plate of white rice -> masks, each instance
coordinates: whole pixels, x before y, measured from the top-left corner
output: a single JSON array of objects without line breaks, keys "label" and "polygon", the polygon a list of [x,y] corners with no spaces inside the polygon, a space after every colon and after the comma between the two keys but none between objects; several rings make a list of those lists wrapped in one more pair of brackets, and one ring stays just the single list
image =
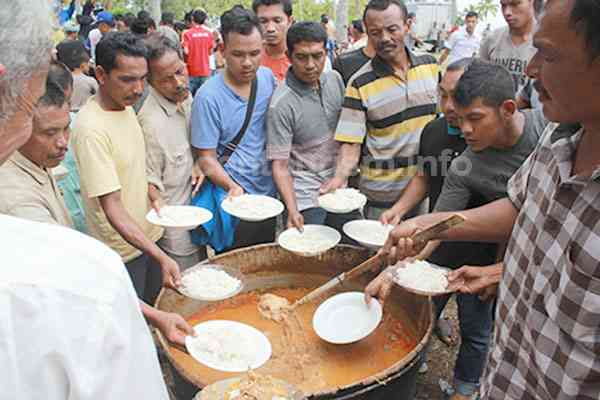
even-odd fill
[{"label": "plate of white rice", "polygon": [[178,289],[183,295],[197,300],[208,301],[217,301],[229,298],[238,294],[243,288],[242,275],[237,271],[231,268],[215,264],[200,264],[182,272],[181,283]]},{"label": "plate of white rice", "polygon": [[406,290],[417,294],[429,296],[434,296],[451,293],[461,284],[459,283],[449,286],[448,275],[451,270],[447,268],[441,267],[426,261],[416,260],[409,262],[401,262],[396,265],[396,268],[392,274],[392,278],[394,282]]},{"label": "plate of white rice", "polygon": [[239,196],[230,196],[223,200],[221,204],[222,209],[229,214],[244,221],[253,222],[257,222],[269,219],[275,217],[284,211],[284,206],[282,202],[272,197],[263,195],[244,194]]},{"label": "plate of white rice", "polygon": [[272,352],[271,343],[264,334],[252,326],[235,321],[223,320],[211,320],[199,324],[193,327],[196,336],[187,336],[185,344],[188,352],[194,359],[208,367],[217,370],[227,372],[246,372],[260,367],[270,359]]},{"label": "plate of white rice", "polygon": [[341,239],[341,235],[336,229],[323,225],[315,225],[309,224],[303,226],[302,232],[295,227],[287,229],[280,234],[277,240],[279,245],[283,248],[299,255],[307,257],[317,256],[329,250],[337,245]]},{"label": "plate of white rice", "polygon": [[360,244],[368,248],[376,250],[384,246],[389,234],[395,226],[391,225],[385,225],[378,221],[362,219],[363,220],[356,220],[348,222],[343,226],[343,230],[346,235]]},{"label": "plate of white rice", "polygon": [[329,212],[334,213],[348,213],[360,209],[365,206],[367,200],[366,196],[357,190],[352,188],[341,188],[329,193],[319,196],[318,201],[319,206]]},{"label": "plate of white rice", "polygon": [[180,205],[182,206],[176,206],[166,205],[160,209],[159,216],[153,208],[147,213],[146,218],[150,223],[164,227],[171,228],[175,228],[187,230],[191,230],[209,221],[213,218],[212,212],[201,207]]}]

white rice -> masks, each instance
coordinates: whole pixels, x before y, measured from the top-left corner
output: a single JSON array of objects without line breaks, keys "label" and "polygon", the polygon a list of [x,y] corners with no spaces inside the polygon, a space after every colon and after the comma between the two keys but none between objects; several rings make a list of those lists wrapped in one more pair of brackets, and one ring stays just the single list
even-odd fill
[{"label": "white rice", "polygon": [[200,268],[183,275],[182,280],[183,289],[188,296],[195,298],[205,298],[207,299],[224,297],[236,291],[241,285],[241,281],[222,270],[208,267],[204,268]]},{"label": "white rice", "polygon": [[406,263],[396,268],[393,277],[394,281],[401,286],[406,287],[425,292],[434,293],[445,292],[448,286],[447,271],[440,268],[432,267],[430,263],[418,260],[410,263]]},{"label": "white rice", "polygon": [[338,189],[331,193],[328,193],[319,197],[318,202],[321,207],[329,210],[350,211],[361,208],[365,202],[365,196],[357,190],[352,188],[346,188],[342,189]]},{"label": "white rice", "polygon": [[187,207],[166,206],[160,209],[160,215],[158,219],[159,222],[165,225],[184,226],[197,219],[198,219],[198,212],[191,208]]},{"label": "white rice", "polygon": [[204,331],[193,338],[191,342],[192,350],[200,355],[207,362],[221,369],[228,369],[247,370],[254,363],[256,356],[254,343],[246,335],[242,334],[237,330],[233,331],[216,327]]},{"label": "white rice", "polygon": [[288,250],[301,253],[317,253],[326,251],[336,244],[338,242],[330,235],[326,234],[321,231],[311,230],[305,229],[302,233],[290,235],[282,243]]},{"label": "white rice", "polygon": [[225,200],[227,209],[231,210],[237,216],[242,219],[250,219],[248,220],[267,218],[271,217],[278,212],[278,204],[263,197],[259,197],[250,195],[243,195],[239,196],[230,197]]}]

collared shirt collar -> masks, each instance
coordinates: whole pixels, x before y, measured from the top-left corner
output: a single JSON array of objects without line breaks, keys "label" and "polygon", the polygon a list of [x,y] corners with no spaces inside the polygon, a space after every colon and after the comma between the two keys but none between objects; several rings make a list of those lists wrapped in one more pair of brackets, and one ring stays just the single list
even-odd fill
[{"label": "collared shirt collar", "polygon": [[[570,177],[573,161],[573,156],[576,150],[577,145],[583,133],[583,126],[578,123],[573,124],[561,124],[552,132],[550,140],[551,140],[552,150],[557,158],[562,179],[567,181]],[[591,180],[593,180],[600,183],[600,166],[591,174]],[[562,142],[566,140],[566,144]]]},{"label": "collared shirt collar", "polygon": [[50,179],[50,172],[46,169],[41,168],[31,161],[18,151],[17,151],[11,156],[10,161],[12,162],[19,168],[28,174],[41,185],[48,183]]},{"label": "collared shirt collar", "polygon": [[582,125],[577,123],[575,124],[561,124],[557,126],[554,130],[551,135],[551,144],[555,144],[558,140],[571,137],[576,134],[582,129]]},{"label": "collared shirt collar", "polygon": [[[286,81],[287,85],[295,91],[302,96],[309,94],[314,92],[314,88],[299,80],[295,75],[291,66],[286,74]],[[327,79],[326,74],[323,72],[320,77],[320,88],[324,87]]]},{"label": "collared shirt collar", "polygon": [[172,102],[166,98],[150,85],[149,86],[150,94],[154,97],[167,116],[171,117],[179,111],[183,112],[184,108],[181,106],[185,103],[178,105]]},{"label": "collared shirt collar", "polygon": [[[373,70],[378,77],[381,78],[389,76],[394,75],[394,71],[392,67],[384,60],[378,55],[375,55],[371,62],[372,62],[372,66]],[[409,69],[416,64],[416,56],[405,46],[405,50],[408,56],[409,61],[410,65]]]}]

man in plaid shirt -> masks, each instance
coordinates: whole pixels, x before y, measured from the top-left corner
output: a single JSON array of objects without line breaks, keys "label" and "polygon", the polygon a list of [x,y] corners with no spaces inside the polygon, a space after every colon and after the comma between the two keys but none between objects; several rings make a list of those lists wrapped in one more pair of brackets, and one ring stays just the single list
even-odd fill
[{"label": "man in plaid shirt", "polygon": [[[508,183],[508,197],[475,209],[462,212],[466,222],[442,234],[436,240],[509,241],[499,285],[494,344],[482,382],[481,399],[538,399],[551,400],[600,398],[600,39],[600,2],[596,0],[549,0],[534,42],[538,52],[529,65],[528,73],[534,77],[546,117],[559,123],[549,125],[535,151]],[[447,217],[452,213],[436,213],[407,220],[394,230],[382,251],[389,255],[390,265],[423,249],[409,238],[415,233]],[[475,292],[495,281],[486,269],[465,267],[451,274],[450,279],[465,278],[461,291]]]}]

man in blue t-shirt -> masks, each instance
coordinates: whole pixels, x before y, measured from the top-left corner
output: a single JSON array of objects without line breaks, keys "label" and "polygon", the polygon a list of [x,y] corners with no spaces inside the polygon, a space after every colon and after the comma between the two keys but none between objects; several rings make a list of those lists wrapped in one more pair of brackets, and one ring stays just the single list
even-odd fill
[{"label": "man in blue t-shirt", "polygon": [[[224,45],[223,54],[227,64],[224,72],[213,77],[201,87],[194,100],[192,114],[192,145],[197,153],[199,166],[211,182],[227,191],[230,196],[245,194],[275,195],[275,188],[271,175],[271,167],[265,156],[265,119],[270,98],[276,86],[276,81],[271,71],[260,66],[262,50],[262,36],[258,19],[252,12],[240,7],[234,7],[221,16],[221,27]],[[259,223],[240,222],[236,230],[234,248],[275,241],[275,218]],[[257,87],[255,105],[250,122],[236,149],[223,166],[219,160],[228,144],[236,137],[241,128],[245,118],[253,80],[257,79]]]}]

